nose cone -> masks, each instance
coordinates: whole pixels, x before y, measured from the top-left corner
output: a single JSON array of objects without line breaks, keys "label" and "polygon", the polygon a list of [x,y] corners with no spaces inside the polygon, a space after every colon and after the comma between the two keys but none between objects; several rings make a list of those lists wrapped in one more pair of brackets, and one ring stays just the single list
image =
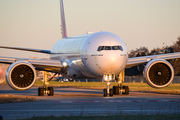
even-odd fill
[{"label": "nose cone", "polygon": [[104,57],[105,59],[106,64],[107,62],[107,66],[111,67],[110,66],[112,65],[113,66],[117,65],[117,62],[120,57],[119,54],[116,54],[108,53],[103,55],[106,57]]},{"label": "nose cone", "polygon": [[97,73],[102,75],[105,74],[116,74],[120,73],[121,70],[123,66],[124,62],[124,58],[120,56],[119,52],[112,52],[114,53],[110,52],[106,52],[108,53],[104,53],[103,56],[99,56],[97,59],[97,65],[99,66],[99,70],[96,71]]},{"label": "nose cone", "polygon": [[124,68],[126,64],[127,57],[125,56],[121,56],[119,52],[110,52],[105,51],[102,55],[103,56],[98,56],[91,58],[93,59],[88,59],[88,68],[91,73],[97,76],[101,76],[105,74],[119,74]]},{"label": "nose cone", "polygon": [[[90,72],[94,75],[97,76],[101,76],[105,74],[117,74],[121,72],[126,64],[127,58],[127,56],[122,56],[122,54],[127,54],[127,51],[125,43],[123,42],[121,38],[114,34],[109,32],[100,32],[94,34],[90,37],[88,39],[86,43],[84,43],[85,52],[84,57],[86,62],[84,62],[87,69]],[[119,46],[118,49],[113,48],[113,46]],[[103,48],[108,45],[107,49]],[[119,48],[121,45],[122,49]]]}]

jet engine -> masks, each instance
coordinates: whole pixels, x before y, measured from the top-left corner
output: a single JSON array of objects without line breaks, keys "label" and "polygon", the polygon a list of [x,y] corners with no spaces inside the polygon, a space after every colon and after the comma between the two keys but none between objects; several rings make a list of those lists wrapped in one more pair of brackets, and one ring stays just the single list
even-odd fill
[{"label": "jet engine", "polygon": [[163,59],[156,59],[158,58],[154,59],[147,63],[147,64],[144,69],[144,72],[143,73],[145,78],[147,82],[151,87],[158,88],[163,88],[169,85],[172,81],[174,77],[174,70],[171,64],[167,61]]},{"label": "jet engine", "polygon": [[28,62],[20,60],[20,61],[15,62],[9,66],[6,72],[6,80],[10,87],[16,90],[23,91],[28,89],[32,87],[35,81],[36,77],[36,72],[33,66]]}]

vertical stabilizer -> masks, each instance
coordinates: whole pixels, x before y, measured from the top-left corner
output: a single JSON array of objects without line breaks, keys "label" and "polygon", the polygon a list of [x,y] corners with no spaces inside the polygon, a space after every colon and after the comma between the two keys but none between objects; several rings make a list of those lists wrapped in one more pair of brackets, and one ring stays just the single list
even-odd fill
[{"label": "vertical stabilizer", "polygon": [[60,5],[61,19],[61,25],[62,29],[61,27],[62,31],[62,38],[66,38],[67,36],[66,27],[65,16],[64,11],[63,0],[60,0]]}]

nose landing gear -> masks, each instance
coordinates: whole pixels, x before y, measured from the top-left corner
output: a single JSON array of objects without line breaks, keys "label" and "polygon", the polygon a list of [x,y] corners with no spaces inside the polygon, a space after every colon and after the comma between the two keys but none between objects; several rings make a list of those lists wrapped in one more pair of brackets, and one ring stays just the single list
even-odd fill
[{"label": "nose landing gear", "polygon": [[106,97],[107,95],[112,96],[113,96],[113,89],[109,89],[110,83],[111,82],[107,82],[107,89],[104,89],[103,92],[103,96]]},{"label": "nose landing gear", "polygon": [[113,76],[114,75],[105,75],[104,74],[103,79],[107,81],[107,89],[104,89],[103,91],[103,95],[105,98],[108,94],[111,98],[113,95],[119,95],[121,93],[125,95],[128,95],[129,93],[129,87],[127,86],[122,86],[122,84],[124,81],[124,77],[125,75],[124,70],[118,75],[120,76],[114,78],[118,81],[118,86],[113,86],[113,89],[109,89],[110,83],[109,81],[112,79],[114,79]]},{"label": "nose landing gear", "polygon": [[110,80],[112,80],[114,76],[111,74],[106,74],[103,76],[103,80],[108,82],[107,83],[106,86],[107,84],[107,89],[104,89],[103,92],[103,96],[106,97],[107,95],[112,96],[113,96],[113,89],[109,89],[110,84]]}]

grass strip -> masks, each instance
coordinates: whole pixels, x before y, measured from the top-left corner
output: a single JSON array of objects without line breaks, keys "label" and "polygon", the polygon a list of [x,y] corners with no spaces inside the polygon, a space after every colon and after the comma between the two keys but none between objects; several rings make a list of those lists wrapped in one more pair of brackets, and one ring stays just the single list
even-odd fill
[{"label": "grass strip", "polygon": [[[51,81],[50,84],[52,86],[67,87],[83,88],[92,89],[102,89],[106,88],[106,82],[65,82]],[[180,92],[180,84],[172,84],[167,87],[160,89],[153,88],[151,87],[146,83],[123,83],[123,86],[129,86],[130,90],[133,91],[141,91],[139,90],[148,91],[165,91],[167,90]],[[35,85],[41,85],[44,83],[41,81],[36,81]],[[117,86],[117,83],[115,82],[111,82],[111,87],[113,86]]]}]

